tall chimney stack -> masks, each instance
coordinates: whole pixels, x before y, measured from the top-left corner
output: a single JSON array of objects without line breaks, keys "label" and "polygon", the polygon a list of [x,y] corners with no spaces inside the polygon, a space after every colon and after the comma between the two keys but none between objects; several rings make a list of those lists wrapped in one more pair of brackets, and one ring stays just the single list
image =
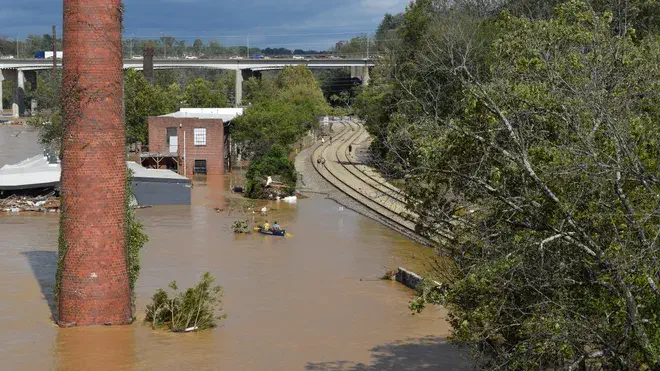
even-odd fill
[{"label": "tall chimney stack", "polygon": [[146,80],[153,85],[155,83],[154,74],[154,47],[150,45],[144,46],[143,67],[143,73]]},{"label": "tall chimney stack", "polygon": [[131,322],[131,296],[125,251],[126,162],[122,96],[123,83],[122,30],[123,9],[120,0],[63,0],[64,8],[64,66],[62,83],[64,128],[61,184],[62,202],[60,255],[58,304],[59,310],[59,325],[64,327],[111,324],[126,324]]}]

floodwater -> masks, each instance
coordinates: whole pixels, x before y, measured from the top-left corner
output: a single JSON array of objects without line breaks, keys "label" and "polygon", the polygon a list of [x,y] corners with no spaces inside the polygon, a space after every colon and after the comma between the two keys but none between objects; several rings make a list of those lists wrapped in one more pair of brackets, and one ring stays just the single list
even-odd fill
[{"label": "floodwater", "polygon": [[[141,253],[142,271],[136,285],[138,322],[130,326],[60,329],[52,323],[52,289],[56,268],[57,215],[0,215],[0,355],[3,370],[151,370],[174,369],[207,370],[457,370],[465,364],[458,352],[443,342],[448,332],[443,309],[430,309],[420,315],[412,316],[407,306],[413,292],[395,282],[378,280],[386,270],[401,266],[422,272],[426,267],[425,261],[433,255],[430,249],[414,244],[377,223],[316,194],[293,205],[273,202],[259,204],[270,208],[269,221],[276,220],[293,235],[285,238],[259,235],[235,236],[230,229],[233,222],[247,217],[262,221],[261,217],[239,211],[245,200],[228,192],[232,179],[223,176],[195,180],[192,206],[166,206],[137,210],[151,239]],[[181,288],[193,285],[208,270],[225,289],[224,312],[229,315],[217,328],[203,333],[173,334],[153,330],[141,323],[145,307],[153,293],[175,279]],[[0,149],[0,163],[6,159],[5,146]],[[30,157],[34,153],[23,153],[18,158]]]}]

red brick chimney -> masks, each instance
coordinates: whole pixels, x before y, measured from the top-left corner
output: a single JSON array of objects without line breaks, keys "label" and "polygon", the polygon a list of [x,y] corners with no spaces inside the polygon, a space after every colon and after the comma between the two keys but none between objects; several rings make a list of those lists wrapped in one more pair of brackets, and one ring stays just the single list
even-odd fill
[{"label": "red brick chimney", "polygon": [[144,50],[143,63],[143,73],[146,80],[153,85],[155,80],[154,79],[154,46],[145,46]]},{"label": "red brick chimney", "polygon": [[79,325],[125,324],[131,321],[131,299],[125,254],[125,213],[124,209],[126,172],[125,136],[123,118],[122,90],[123,86],[122,55],[122,13],[121,0],[63,0],[64,6],[63,116],[65,129],[63,142],[61,186],[63,199],[62,232],[67,248],[64,258],[59,297],[59,326]]}]

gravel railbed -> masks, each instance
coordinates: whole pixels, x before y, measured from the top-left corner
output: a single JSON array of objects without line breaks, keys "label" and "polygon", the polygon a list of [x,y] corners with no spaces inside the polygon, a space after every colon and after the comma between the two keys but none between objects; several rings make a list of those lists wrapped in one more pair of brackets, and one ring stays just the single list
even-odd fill
[{"label": "gravel railbed", "polygon": [[[361,204],[339,190],[326,180],[317,172],[312,163],[311,158],[312,153],[317,149],[320,144],[319,142],[313,146],[302,151],[295,157],[295,167],[299,174],[297,190],[302,193],[311,193],[322,194],[341,205],[362,215],[372,219],[394,230],[408,238],[420,244],[427,246],[433,246],[427,240],[422,237],[417,235],[393,222],[389,219]],[[336,133],[341,130],[335,129]]]}]

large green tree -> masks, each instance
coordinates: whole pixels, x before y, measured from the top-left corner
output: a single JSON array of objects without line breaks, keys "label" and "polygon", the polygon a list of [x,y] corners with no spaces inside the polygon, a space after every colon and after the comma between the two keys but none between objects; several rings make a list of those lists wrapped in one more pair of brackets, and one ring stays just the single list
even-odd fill
[{"label": "large green tree", "polygon": [[199,78],[187,84],[185,91],[185,102],[186,106],[191,107],[203,108],[226,107],[227,105],[226,87],[222,81],[218,80],[214,84],[210,81]]},{"label": "large green tree", "polygon": [[126,135],[128,144],[137,142],[148,143],[148,125],[147,121],[149,116],[154,116],[161,115],[177,111],[179,107],[180,94],[176,85],[164,89],[158,86],[151,85],[144,77],[142,72],[131,69],[126,72],[125,77],[124,91],[125,111]]},{"label": "large green tree", "polygon": [[328,105],[315,78],[306,66],[285,67],[273,81],[250,79],[246,85],[252,105],[246,109],[245,114],[233,121],[236,125],[232,133],[235,142],[241,144],[244,154],[250,156],[252,160],[247,176],[246,189],[248,196],[256,198],[264,197],[263,186],[265,176],[279,175],[286,184],[293,187],[296,181],[295,168],[288,157],[293,150],[292,146],[310,130],[318,127],[318,119],[328,111]]},{"label": "large green tree", "polygon": [[[394,59],[386,59],[377,69],[372,85],[359,99],[360,111],[379,140],[374,142],[384,150],[381,160],[402,170],[410,209],[419,215],[418,227],[421,232],[440,239],[441,268],[436,275],[446,283],[445,293],[423,288],[421,298],[411,304],[418,310],[426,302],[445,304],[449,311],[453,342],[468,347],[483,369],[656,369],[660,364],[660,290],[659,239],[660,233],[660,93],[660,40],[657,35],[640,36],[632,22],[625,24],[619,16],[636,4],[601,5],[572,0],[559,4],[551,14],[531,19],[474,7],[474,2],[455,2],[452,7],[437,6],[439,2],[418,0],[409,8],[398,34],[407,41]],[[442,238],[448,231],[453,239]]]}]

